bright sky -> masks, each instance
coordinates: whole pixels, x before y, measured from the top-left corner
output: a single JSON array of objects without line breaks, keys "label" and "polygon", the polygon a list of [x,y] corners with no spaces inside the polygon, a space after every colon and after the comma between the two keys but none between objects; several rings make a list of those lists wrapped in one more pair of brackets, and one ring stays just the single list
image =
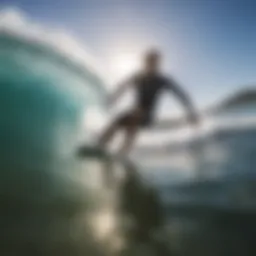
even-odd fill
[{"label": "bright sky", "polygon": [[83,0],[60,0],[56,1],[50,0],[1,0],[2,6],[16,6],[37,22],[66,29],[87,46],[91,51],[107,74],[110,82],[114,82],[133,69],[133,68],[144,49],[150,46],[158,46],[165,55],[165,70],[176,78],[195,99],[198,104],[205,105],[238,88],[253,84],[256,80],[256,17],[255,12],[256,4],[255,0]]}]

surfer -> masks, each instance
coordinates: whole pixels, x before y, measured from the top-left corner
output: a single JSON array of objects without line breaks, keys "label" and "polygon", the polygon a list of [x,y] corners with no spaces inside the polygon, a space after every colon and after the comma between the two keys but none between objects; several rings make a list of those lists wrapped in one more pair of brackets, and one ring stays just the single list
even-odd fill
[{"label": "surfer", "polygon": [[126,89],[132,86],[136,93],[136,101],[134,106],[127,112],[119,116],[103,133],[99,140],[99,145],[104,148],[112,139],[116,133],[118,131],[122,129],[125,133],[125,138],[124,143],[120,151],[121,155],[123,156],[128,154],[134,143],[139,130],[146,127],[151,127],[153,120],[153,115],[159,95],[164,91],[168,91],[179,99],[187,111],[187,115],[188,121],[192,124],[198,124],[198,116],[190,98],[184,91],[171,77],[166,77],[161,73],[160,69],[162,57],[160,52],[154,49],[147,52],[143,59],[143,70],[133,75],[120,84],[116,92],[109,98],[109,103],[112,104],[126,91]]}]

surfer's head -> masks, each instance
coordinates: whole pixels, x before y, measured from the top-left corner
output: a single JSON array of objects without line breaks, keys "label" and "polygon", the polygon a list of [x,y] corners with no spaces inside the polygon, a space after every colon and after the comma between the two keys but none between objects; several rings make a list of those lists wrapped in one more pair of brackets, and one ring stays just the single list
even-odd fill
[{"label": "surfer's head", "polygon": [[155,49],[151,49],[147,51],[144,56],[144,67],[146,71],[153,72],[157,71],[159,69],[161,60],[161,54],[159,50]]}]

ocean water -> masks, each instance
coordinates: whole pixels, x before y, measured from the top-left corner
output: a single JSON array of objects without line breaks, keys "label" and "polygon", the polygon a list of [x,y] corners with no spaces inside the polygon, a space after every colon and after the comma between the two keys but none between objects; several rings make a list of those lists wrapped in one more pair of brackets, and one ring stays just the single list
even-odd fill
[{"label": "ocean water", "polygon": [[[222,112],[215,116],[213,121],[215,125],[205,134],[189,141],[180,143],[180,145],[174,144],[171,153],[157,153],[147,156],[151,159],[155,157],[156,163],[147,173],[148,179],[154,186],[160,199],[165,221],[162,237],[172,250],[173,255],[255,255],[256,250],[255,243],[256,217],[256,150],[256,104],[245,104]],[[144,169],[148,169],[150,164],[146,164]]]},{"label": "ocean water", "polygon": [[[0,18],[0,102],[1,106],[0,135],[0,193],[1,197],[0,226],[0,253],[5,256],[22,255],[78,255],[102,256],[113,255],[200,255],[206,256],[255,255],[256,167],[256,140],[255,111],[256,105],[242,106],[221,113],[211,121],[214,125],[207,133],[203,132],[198,138],[167,146],[171,151],[160,152],[134,159],[136,167],[112,161],[112,168],[118,178],[117,183],[107,190],[102,180],[102,167],[106,164],[100,157],[80,159],[76,153],[81,144],[86,142],[89,146],[104,114],[105,88],[104,83],[85,56],[74,41],[66,37],[52,37],[52,33],[35,26],[31,27],[18,13],[6,13]],[[124,179],[123,170],[127,170],[131,175]]]}]

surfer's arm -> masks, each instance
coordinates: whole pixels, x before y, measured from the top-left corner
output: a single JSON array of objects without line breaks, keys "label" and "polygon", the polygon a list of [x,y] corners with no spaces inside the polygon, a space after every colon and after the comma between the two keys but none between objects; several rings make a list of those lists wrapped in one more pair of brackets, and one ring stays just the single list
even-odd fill
[{"label": "surfer's arm", "polygon": [[117,87],[116,91],[111,95],[109,100],[110,104],[112,104],[116,102],[127,90],[128,88],[134,84],[134,79],[133,77],[128,79],[127,79],[118,84]]},{"label": "surfer's arm", "polygon": [[175,81],[171,80],[170,79],[167,83],[167,87],[172,94],[179,100],[184,107],[186,111],[188,114],[189,121],[196,123],[198,120],[198,115],[195,107],[191,99],[184,89],[181,88]]}]

